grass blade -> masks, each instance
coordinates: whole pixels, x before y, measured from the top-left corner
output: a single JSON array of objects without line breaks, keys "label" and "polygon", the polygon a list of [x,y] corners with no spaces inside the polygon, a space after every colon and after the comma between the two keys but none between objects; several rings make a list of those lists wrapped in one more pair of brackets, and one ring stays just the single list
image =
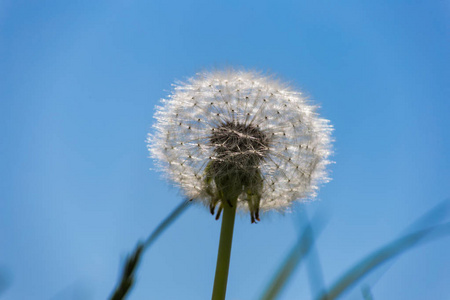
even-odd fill
[{"label": "grass blade", "polygon": [[331,288],[328,293],[323,294],[318,298],[321,300],[330,300],[335,299],[341,295],[342,293],[355,284],[363,277],[383,263],[407,250],[422,241],[426,241],[425,238],[438,238],[450,234],[450,222],[449,222],[426,229],[420,230],[402,237],[390,243],[371,254],[358,263],[341,277]]},{"label": "grass blade", "polygon": [[184,201],[176,207],[158,226],[150,235],[144,242],[139,242],[131,254],[127,257],[122,273],[121,279],[110,298],[112,300],[118,300],[125,299],[126,296],[131,289],[134,283],[136,270],[142,255],[146,249],[148,249],[164,231],[166,229],[183,213],[188,206],[190,202],[188,201]]},{"label": "grass blade", "polygon": [[[445,199],[440,202],[431,209],[425,213],[411,224],[404,230],[402,231],[402,235],[404,235],[418,230],[422,228],[428,228],[436,225],[440,223],[449,215],[450,207],[450,199]],[[384,264],[372,272],[364,279],[364,287],[369,288],[373,288],[380,279],[390,268],[394,264],[398,257],[397,257]],[[360,299],[359,295],[355,290],[353,299]]]},{"label": "grass blade", "polygon": [[[319,253],[314,240],[311,245],[311,249],[310,249],[306,263],[306,268],[310,290],[312,297],[313,298],[323,290],[325,286],[324,279],[321,262],[320,263]],[[304,220],[308,221],[308,216],[305,210],[303,216]],[[314,235],[311,236],[314,238]]]},{"label": "grass blade", "polygon": [[[307,223],[304,227],[303,231],[299,237],[297,242],[294,246],[289,254],[281,265],[278,271],[273,278],[265,291],[263,295],[260,299],[265,300],[271,300],[276,299],[281,291],[285,286],[289,279],[292,275],[300,263],[310,250],[314,242],[314,235],[311,224]],[[323,226],[316,226],[316,227],[321,227],[317,230],[319,231],[323,230]],[[323,222],[315,222],[323,225]]]},{"label": "grass blade", "polygon": [[181,215],[189,205],[191,200],[186,200],[181,203],[172,211],[170,215],[166,217],[150,235],[147,239],[144,244],[144,248],[148,248],[161,234],[166,228]]}]

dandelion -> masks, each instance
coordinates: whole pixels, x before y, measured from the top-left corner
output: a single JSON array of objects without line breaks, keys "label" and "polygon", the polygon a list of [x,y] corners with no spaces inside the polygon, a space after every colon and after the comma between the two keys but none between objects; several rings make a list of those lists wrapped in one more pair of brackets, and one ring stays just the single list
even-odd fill
[{"label": "dandelion", "polygon": [[222,72],[203,72],[183,83],[176,84],[173,93],[166,99],[162,100],[163,106],[157,107],[155,133],[148,138],[148,146],[152,156],[170,180],[180,187],[186,196],[208,206],[212,214],[218,219],[223,211],[222,223],[212,299],[225,299],[235,215],[237,210],[250,212],[251,222],[260,221],[259,213],[272,210],[283,211],[289,209],[294,201],[304,201],[314,198],[320,184],[327,181],[326,167],[331,150],[330,134],[332,129],[328,121],[319,117],[316,112],[316,107],[310,104],[303,96],[286,85],[269,77],[252,72],[230,70]]},{"label": "dandelion", "polygon": [[149,150],[169,179],[181,188],[184,194],[191,199],[202,202],[209,207],[212,214],[218,206],[216,218],[219,218],[224,205],[237,198],[237,210],[250,212],[252,223],[259,219],[259,212],[273,210],[286,211],[294,201],[304,201],[313,199],[320,184],[328,180],[325,168],[329,163],[331,127],[329,121],[318,117],[315,106],[311,105],[301,94],[280,82],[253,72],[228,70],[223,72],[203,72],[183,83],[178,83],[170,96],[163,101],[163,106],[157,108],[156,116],[156,134],[148,136]]}]

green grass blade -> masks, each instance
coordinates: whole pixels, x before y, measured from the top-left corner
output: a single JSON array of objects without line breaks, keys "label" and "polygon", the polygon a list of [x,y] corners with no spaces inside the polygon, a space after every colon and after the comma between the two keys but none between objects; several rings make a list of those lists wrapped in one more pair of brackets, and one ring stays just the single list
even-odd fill
[{"label": "green grass blade", "polygon": [[171,224],[173,222],[182,214],[189,205],[191,203],[190,200],[186,200],[181,203],[172,211],[170,215],[166,217],[150,235],[147,239],[144,244],[144,248],[146,248],[150,247],[153,242],[161,235],[164,230],[168,228]]},{"label": "green grass blade", "polygon": [[435,226],[430,228],[417,231],[411,234],[406,235],[390,243],[371,254],[358,263],[341,277],[332,287],[327,293],[322,294],[319,298],[321,300],[330,300],[335,299],[341,295],[342,293],[355,284],[363,277],[383,263],[407,250],[422,241],[427,241],[433,238],[443,237],[444,236],[450,234],[450,223],[443,223],[445,224]]},{"label": "green grass blade", "polygon": [[[312,229],[312,225],[309,223],[305,225],[303,230],[297,242],[292,249],[289,254],[281,265],[278,271],[273,278],[265,291],[263,295],[260,299],[265,300],[272,300],[276,298],[285,286],[297,267],[301,264],[300,263],[310,250],[314,242],[314,234]],[[323,228],[323,222],[314,222],[322,226],[315,226],[316,230],[320,232]]]},{"label": "green grass blade", "polygon": [[139,243],[136,247],[134,251],[128,256],[124,267],[122,273],[121,279],[114,292],[110,299],[113,300],[119,300],[124,299],[130,290],[134,283],[135,279],[135,273],[144,248],[142,243]]},{"label": "green grass blade", "polygon": [[[311,294],[313,299],[317,295],[325,288],[325,284],[322,267],[320,260],[319,255],[315,241],[312,242],[311,248],[308,254],[308,258],[306,262],[306,270]],[[308,222],[308,216],[305,210],[301,217]],[[313,237],[314,239],[314,234]]]},{"label": "green grass blade", "polygon": [[407,227],[404,233],[415,231],[421,228],[428,228],[436,225],[441,222],[449,215],[450,209],[450,199],[445,199],[432,208],[432,209],[428,211]]},{"label": "green grass blade", "polygon": [[135,279],[135,274],[140,261],[141,257],[145,250],[149,248],[164,231],[185,211],[188,206],[190,202],[188,201],[184,201],[176,207],[158,226],[150,235],[145,242],[139,242],[131,254],[127,257],[122,273],[120,282],[117,285],[110,299],[113,300],[120,300],[124,299],[131,289],[134,283]]},{"label": "green grass blade", "polygon": [[[418,230],[422,228],[428,228],[436,225],[442,222],[449,215],[450,207],[450,199],[444,199],[435,206],[420,217],[407,227],[401,234],[404,235]],[[378,268],[364,279],[364,287],[373,288],[378,281],[389,269],[395,262],[398,257],[396,257]]]}]

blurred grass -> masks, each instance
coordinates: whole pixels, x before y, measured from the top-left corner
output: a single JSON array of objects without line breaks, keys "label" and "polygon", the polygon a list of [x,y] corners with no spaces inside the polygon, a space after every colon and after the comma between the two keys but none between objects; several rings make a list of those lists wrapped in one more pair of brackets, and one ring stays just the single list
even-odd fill
[{"label": "blurred grass", "polygon": [[[324,300],[328,300],[335,299],[339,297],[350,288],[357,284],[360,280],[383,264],[406,251],[424,242],[430,241],[434,239],[450,235],[450,222],[439,224],[448,214],[450,206],[450,200],[447,199],[420,217],[411,225],[407,229],[405,234],[375,251],[357,263],[340,277],[336,282],[328,291],[322,288],[317,299]],[[280,266],[278,271],[274,276],[264,293],[259,299],[268,300],[276,299],[289,280],[300,263],[308,254],[314,250],[314,236],[311,223],[307,223],[304,228],[296,244]],[[321,270],[311,270],[311,268],[320,267],[320,262],[317,255],[316,256],[309,254],[309,260],[314,259],[308,267],[308,274],[311,285],[311,291],[314,296],[316,286],[323,284],[323,279],[321,276]],[[373,299],[370,285],[364,284],[360,290],[364,299]],[[322,222],[317,225],[323,225]]]},{"label": "blurred grass", "polygon": [[[311,248],[308,254],[306,263],[306,267],[307,275],[310,287],[310,291],[313,298],[316,295],[324,289],[325,285],[324,277],[323,275],[322,266],[320,262],[319,253],[317,249],[316,243],[315,242],[311,244]],[[301,216],[308,223],[308,216],[306,210]],[[313,232],[314,234],[314,228],[312,228]],[[329,216],[325,219],[328,220]]]},{"label": "blurred grass", "polygon": [[[302,220],[306,220],[297,241],[276,272],[262,295],[259,299],[270,300],[277,298],[303,260],[309,255],[308,275],[311,285],[311,291],[314,296],[317,287],[320,287],[319,296],[315,299],[329,300],[338,298],[369,274],[382,265],[415,246],[450,234],[450,222],[439,224],[448,214],[450,207],[450,200],[447,199],[419,218],[405,230],[406,234],[373,252],[357,263],[340,277],[328,290],[323,288],[323,280],[321,272],[317,272],[314,268],[321,265],[317,255],[313,256],[315,239],[324,227],[324,220],[315,218],[312,222],[308,222],[306,214]],[[149,248],[156,240],[185,210],[189,206],[190,201],[182,201],[158,226],[144,242],[139,242],[131,254],[127,258],[122,271],[120,280],[115,289],[110,299],[115,300],[124,299],[132,288],[135,280],[135,274],[141,258],[145,250]],[[363,284],[360,290],[363,299],[374,299],[371,290],[371,285]],[[382,272],[378,279],[387,271],[388,265]]]},{"label": "blurred grass", "polygon": [[306,222],[298,240],[284,261],[280,266],[278,272],[274,276],[260,299],[267,300],[276,299],[282,290],[287,284],[289,279],[311,249],[314,243],[315,237],[313,230],[313,223],[316,230],[316,234],[320,233],[324,227],[325,222],[322,220],[314,220],[311,222]]},{"label": "blurred grass", "polygon": [[9,288],[12,282],[12,277],[9,271],[6,267],[2,266],[0,266],[0,296]]},{"label": "blurred grass", "polygon": [[361,287],[361,292],[364,300],[374,300],[373,295],[372,295],[370,287],[365,285]]},{"label": "blurred grass", "polygon": [[135,274],[141,258],[145,250],[147,250],[166,229],[184,212],[189,205],[190,201],[189,200],[185,200],[176,207],[158,226],[150,235],[144,242],[138,242],[138,243],[133,251],[127,258],[123,268],[121,278],[116,287],[110,299],[113,300],[120,300],[125,298],[132,288],[135,281]]},{"label": "blurred grass", "polygon": [[[414,232],[422,228],[427,228],[436,225],[441,222],[449,215],[450,209],[450,199],[445,199],[439,203],[412,223],[406,229],[402,231],[402,235]],[[398,257],[392,259],[375,270],[370,274],[364,278],[364,282],[363,286],[369,288],[373,288],[379,280],[389,269],[395,262]]]},{"label": "blurred grass", "polygon": [[[441,222],[448,216],[450,209],[450,199],[445,199],[439,203],[434,207],[425,213],[416,220],[404,230],[402,236],[406,236],[408,234],[419,231],[425,228],[431,228],[437,226]],[[367,282],[363,284],[363,289],[366,291],[370,291],[378,280],[387,272],[390,267],[394,262],[394,256],[400,256],[395,254],[391,259],[388,259],[371,269],[361,276],[358,280],[363,278],[369,276],[369,273],[373,273],[371,280],[372,284],[367,283]],[[364,295],[370,299],[373,299],[373,297],[370,293],[370,297],[366,294]],[[323,299],[331,299],[329,294],[327,298]],[[321,292],[325,295],[325,290]],[[384,266],[380,267],[382,263]]]},{"label": "blurred grass", "polygon": [[375,251],[359,262],[345,273],[329,290],[328,292],[324,292],[319,298],[321,300],[328,300],[335,299],[342,295],[346,290],[356,284],[359,280],[381,264],[418,244],[420,242],[429,241],[450,234],[450,223],[444,223],[444,224],[431,227],[432,228],[423,229],[399,238]]}]

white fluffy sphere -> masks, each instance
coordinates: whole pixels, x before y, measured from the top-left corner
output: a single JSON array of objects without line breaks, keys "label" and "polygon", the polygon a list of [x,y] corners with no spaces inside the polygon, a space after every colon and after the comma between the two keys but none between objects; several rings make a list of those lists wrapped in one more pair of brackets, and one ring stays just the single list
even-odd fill
[{"label": "white fluffy sphere", "polygon": [[[181,188],[184,196],[214,207],[217,202],[224,202],[220,195],[221,187],[218,180],[226,175],[237,179],[232,188],[237,199],[238,209],[249,211],[258,218],[258,210],[285,210],[295,201],[304,201],[315,197],[318,187],[322,183],[328,181],[326,166],[331,162],[327,159],[331,153],[331,135],[332,127],[327,120],[319,117],[316,111],[316,106],[310,104],[301,94],[275,79],[252,72],[230,70],[221,72],[202,72],[182,83],[177,83],[171,95],[162,101],[162,106],[157,106],[155,132],[149,135],[148,146],[151,154],[168,179]],[[251,196],[256,195],[258,203],[252,203]]]}]

